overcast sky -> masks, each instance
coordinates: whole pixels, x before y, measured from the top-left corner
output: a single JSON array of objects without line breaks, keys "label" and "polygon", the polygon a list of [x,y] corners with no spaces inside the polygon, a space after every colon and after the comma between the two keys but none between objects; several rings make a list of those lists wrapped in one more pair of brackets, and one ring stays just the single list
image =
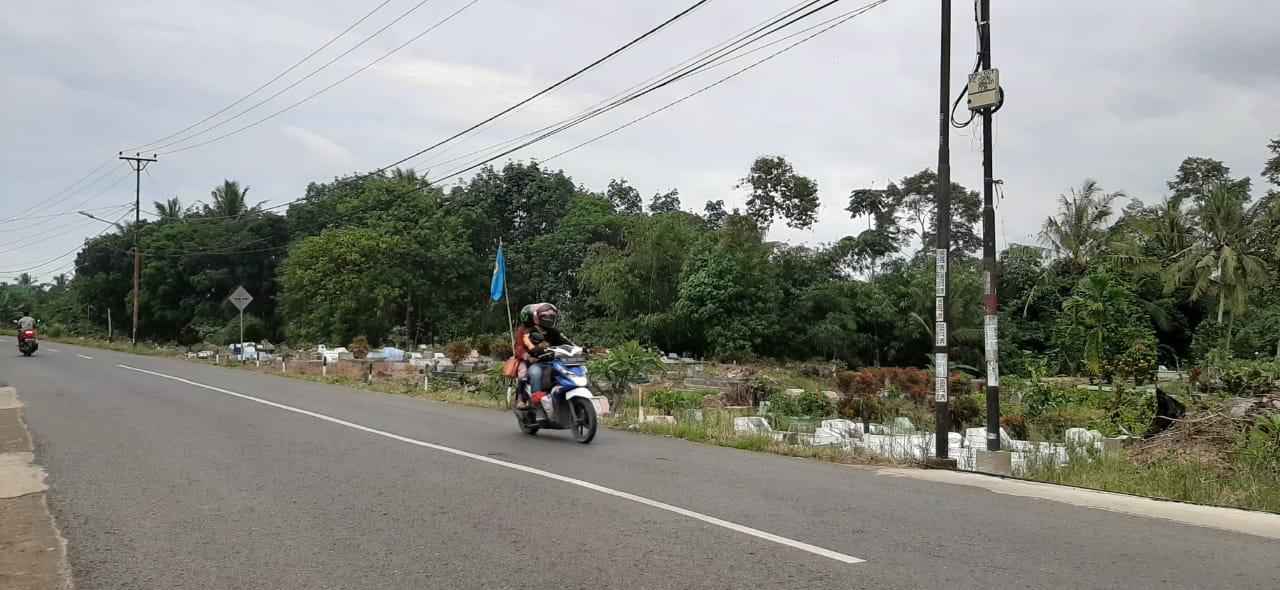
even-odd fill
[{"label": "overcast sky", "polygon": [[[1008,97],[996,123],[996,176],[1004,180],[1005,198],[998,211],[999,243],[1029,241],[1058,196],[1087,177],[1149,201],[1159,199],[1180,160],[1191,154],[1224,160],[1237,175],[1257,176],[1266,158],[1266,142],[1280,134],[1280,2],[1273,0],[995,1],[992,52]],[[0,220],[49,197],[121,150],[165,137],[222,108],[281,72],[370,11],[380,0],[53,0],[0,2]],[[891,0],[749,72],[610,137],[550,162],[590,189],[603,190],[611,178],[625,177],[645,195],[678,187],[686,209],[700,210],[707,199],[741,204],[745,196],[732,187],[756,155],[781,154],[818,183],[824,207],[812,232],[775,227],[770,237],[815,245],[863,230],[843,211],[849,191],[937,167],[938,1]],[[144,210],[163,196],[198,201],[226,177],[251,186],[250,200],[280,203],[300,197],[307,182],[380,167],[466,128],[594,60],[686,7],[692,0],[483,0],[369,70],[291,111],[223,141],[162,157],[142,179]],[[716,0],[603,67],[539,101],[419,170],[444,175],[459,167],[444,161],[556,122],[636,84],[790,7],[795,0]],[[433,0],[301,85],[199,139],[215,137],[271,114],[367,64],[471,1]],[[5,277],[70,250],[107,226],[75,214],[0,224],[0,275]],[[696,90],[754,60],[754,56],[693,77],[511,156],[543,159]],[[22,216],[88,209],[118,217],[132,200],[133,178],[112,162],[101,181]],[[364,23],[288,76],[222,116],[235,114],[325,63],[420,1],[392,0]],[[954,3],[953,93],[959,92],[974,59],[975,37],[970,2]],[[953,176],[968,187],[981,185],[980,147],[969,128],[953,134]],[[30,271],[44,280],[73,261],[68,255]],[[869,0],[844,0],[821,14],[825,19]]]}]

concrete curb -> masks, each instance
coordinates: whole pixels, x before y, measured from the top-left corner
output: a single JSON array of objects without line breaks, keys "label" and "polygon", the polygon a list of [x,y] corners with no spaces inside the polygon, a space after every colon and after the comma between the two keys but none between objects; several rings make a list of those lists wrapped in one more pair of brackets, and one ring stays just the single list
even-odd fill
[{"label": "concrete curb", "polygon": [[48,506],[44,469],[36,463],[30,436],[21,415],[23,405],[13,387],[0,387],[0,421],[5,431],[0,438],[0,519],[5,523],[0,529],[0,586],[6,590],[70,590],[73,586],[67,555],[66,542],[57,527]]}]

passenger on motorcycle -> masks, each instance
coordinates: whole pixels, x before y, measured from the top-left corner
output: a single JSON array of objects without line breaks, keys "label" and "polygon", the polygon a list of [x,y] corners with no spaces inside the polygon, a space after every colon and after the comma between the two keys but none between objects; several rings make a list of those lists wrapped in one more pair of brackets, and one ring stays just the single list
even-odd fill
[{"label": "passenger on motorcycle", "polygon": [[22,333],[27,330],[32,330],[35,328],[36,320],[30,315],[29,311],[24,310],[23,315],[17,322],[19,333],[19,341],[22,341]]},{"label": "passenger on motorcycle", "polygon": [[551,346],[572,345],[572,341],[556,328],[559,314],[555,306],[549,303],[540,303],[523,306],[520,313],[520,324],[514,350],[515,356],[527,364],[526,374],[527,378],[517,395],[517,409],[527,409],[529,400],[538,401],[546,393],[544,379],[545,371],[550,368],[551,354],[548,350]]}]

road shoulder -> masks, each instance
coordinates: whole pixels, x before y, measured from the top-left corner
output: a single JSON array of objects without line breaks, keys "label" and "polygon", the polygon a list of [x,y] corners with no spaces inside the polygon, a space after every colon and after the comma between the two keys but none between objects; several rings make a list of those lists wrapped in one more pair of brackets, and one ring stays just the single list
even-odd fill
[{"label": "road shoulder", "polygon": [[0,586],[7,590],[68,589],[72,586],[66,554],[66,545],[54,522],[48,507],[46,495],[45,472],[35,461],[30,435],[22,419],[22,405],[12,387],[0,387],[0,524]]}]

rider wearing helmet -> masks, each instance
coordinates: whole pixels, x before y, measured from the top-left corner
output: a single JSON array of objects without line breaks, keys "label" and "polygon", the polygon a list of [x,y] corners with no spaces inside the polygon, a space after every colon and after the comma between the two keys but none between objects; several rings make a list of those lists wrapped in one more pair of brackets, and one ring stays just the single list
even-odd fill
[{"label": "rider wearing helmet", "polygon": [[20,345],[25,340],[23,335],[26,330],[33,330],[36,324],[36,320],[31,315],[29,311],[24,309],[22,317],[18,320],[16,322],[18,326],[18,341]]},{"label": "rider wearing helmet", "polygon": [[[549,346],[571,345],[572,341],[557,329],[559,313],[556,307],[548,302],[523,306],[520,313],[520,325],[514,349],[515,355],[527,364],[527,378],[528,388],[524,393],[545,394],[543,376],[550,363]],[[518,394],[517,408],[522,409],[527,408],[527,399],[525,395]]]}]

